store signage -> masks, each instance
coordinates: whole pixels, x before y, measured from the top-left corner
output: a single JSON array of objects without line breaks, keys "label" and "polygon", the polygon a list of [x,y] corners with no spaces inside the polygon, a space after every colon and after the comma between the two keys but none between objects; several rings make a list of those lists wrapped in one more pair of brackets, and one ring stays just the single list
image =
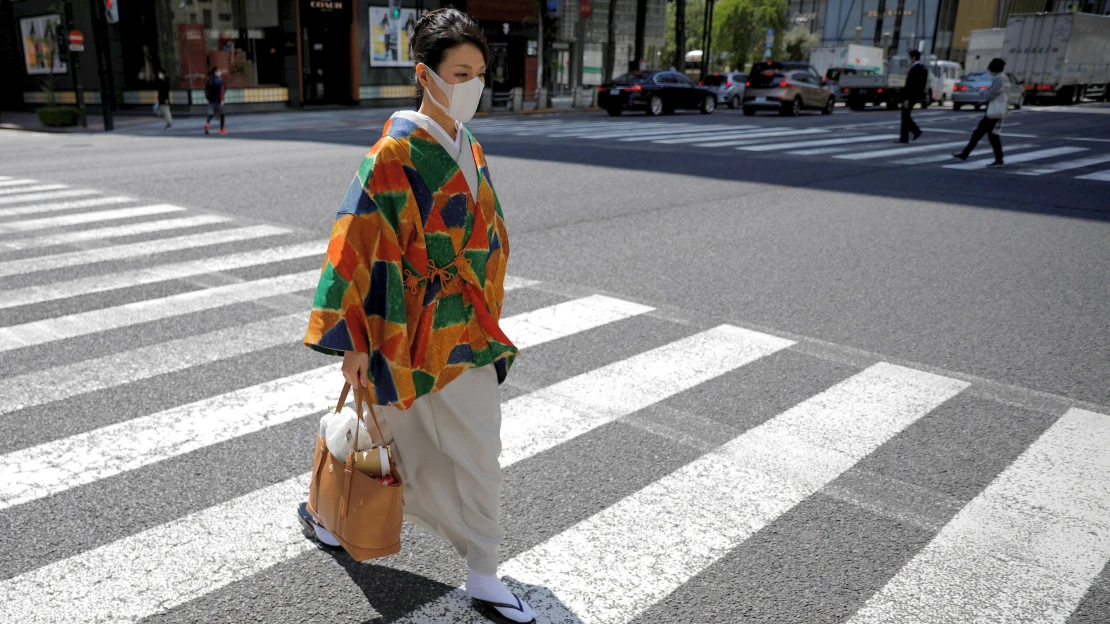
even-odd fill
[{"label": "store signage", "polygon": [[581,0],[579,7],[579,13],[582,18],[588,18],[592,13],[592,3],[588,0]]},{"label": "store signage", "polygon": [[310,8],[324,11],[343,10],[343,0],[310,0],[309,5]]},{"label": "store signage", "polygon": [[84,50],[83,41],[84,41],[83,34],[80,30],[76,30],[69,31],[69,50],[75,52],[79,52]]},{"label": "store signage", "polygon": [[[898,15],[900,11],[894,10],[886,10],[884,15],[893,17]],[[867,16],[873,18],[878,17],[878,11],[874,10],[867,11]],[[904,16],[914,15],[912,10],[904,10],[900,12]]]}]

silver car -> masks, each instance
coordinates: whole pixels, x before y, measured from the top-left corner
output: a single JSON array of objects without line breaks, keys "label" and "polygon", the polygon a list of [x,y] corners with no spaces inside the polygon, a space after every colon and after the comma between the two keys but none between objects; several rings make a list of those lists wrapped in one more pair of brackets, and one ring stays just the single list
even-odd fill
[{"label": "silver car", "polygon": [[[954,110],[959,110],[966,105],[972,106],[978,111],[987,104],[982,98],[994,79],[989,72],[981,71],[965,75],[954,87],[951,96]],[[1011,74],[1006,74],[1010,84],[1007,103],[1016,109],[1020,109],[1024,103],[1025,93],[1023,85]]]},{"label": "silver car", "polygon": [[747,74],[740,72],[722,72],[710,74],[697,83],[716,91],[719,104],[727,104],[729,108],[740,108],[744,97],[745,85]]}]

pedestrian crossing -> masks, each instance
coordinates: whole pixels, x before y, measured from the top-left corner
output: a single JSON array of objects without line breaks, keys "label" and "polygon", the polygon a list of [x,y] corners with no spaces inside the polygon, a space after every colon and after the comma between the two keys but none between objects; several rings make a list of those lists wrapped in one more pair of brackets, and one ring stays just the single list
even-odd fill
[{"label": "pedestrian crossing", "polygon": [[[791,126],[717,123],[705,124],[674,121],[601,121],[592,119],[516,120],[480,119],[467,125],[481,139],[487,136],[522,136],[604,142],[611,146],[630,144],[674,146],[709,149],[715,152],[816,157],[864,164],[935,165],[954,170],[981,170],[994,161],[987,142],[983,141],[972,156],[991,156],[959,163],[950,155],[964,148],[968,139],[954,140],[962,130],[945,128],[934,131],[926,127],[927,139],[896,147],[875,145],[898,140],[897,125],[890,123],[855,124],[840,126],[795,128]],[[1014,143],[1004,142],[1006,173],[1030,177],[1064,174],[1080,180],[1110,181],[1110,169],[1098,169],[1110,161],[1110,153],[1099,153],[1094,146],[1072,145],[1045,147],[1028,140],[1032,135],[1014,135]],[[919,115],[925,124],[930,119],[950,121],[951,112],[934,112],[932,117]]]},{"label": "pedestrian crossing", "polygon": [[[0,214],[0,419],[0,516],[10,526],[65,522],[58,509],[80,509],[89,534],[10,532],[0,557],[0,622],[134,622],[151,619],[224,621],[225,603],[258,600],[251,580],[314,586],[327,582],[346,582],[358,597],[358,621],[448,623],[484,621],[459,588],[455,569],[438,570],[441,587],[410,590],[387,605],[376,597],[382,570],[429,570],[412,560],[434,561],[446,548],[407,527],[404,554],[361,565],[337,562],[303,537],[293,510],[307,495],[312,435],[342,381],[336,361],[299,346],[326,241],[286,227],[242,224],[234,219],[92,190],[79,201],[27,192]],[[541,622],[644,623],[688,584],[828,489],[872,455],[906,439],[944,451],[950,442],[922,425],[977,389],[960,375],[878,360],[850,365],[812,355],[804,339],[662,314],[648,303],[513,276],[506,280],[507,304],[501,327],[523,351],[504,388],[501,432],[506,501],[519,500],[572,469],[567,491],[613,490],[592,505],[568,506],[539,495],[506,520],[538,530],[508,537],[500,574],[533,605]],[[1096,410],[1056,399],[1041,432],[1034,423],[1014,422],[1029,445],[963,500],[958,512],[930,536],[906,547],[916,554],[872,586],[847,588],[858,599],[850,622],[1065,621],[1084,602],[1110,557],[1110,410]],[[112,406],[110,395],[133,396],[131,387],[173,387],[184,375],[258,360],[265,353],[301,354],[296,369],[210,392],[147,409],[82,412],[82,404]],[[805,382],[767,373],[786,361],[801,362],[830,381],[796,402],[752,421],[747,404]],[[293,607],[292,621],[334,621],[327,614],[349,608],[352,592],[340,589]],[[72,344],[122,332],[148,335],[143,343],[110,342],[59,363],[48,356]],[[116,500],[142,494],[146,517],[102,527]],[[705,449],[682,442],[680,422],[698,422],[717,431]],[[649,475],[632,472],[626,458],[650,452],[643,440],[666,446]],[[191,316],[247,310],[224,327],[186,323]],[[290,472],[253,470],[275,454],[297,455]],[[712,605],[687,605],[690,621],[748,621],[713,616]],[[218,460],[229,448],[256,449],[263,443],[267,456],[238,456],[234,468]],[[193,495],[217,482],[240,484],[234,493],[208,500]],[[174,210],[132,212],[121,225],[103,213],[157,206]],[[312,578],[319,570],[345,567],[359,574]],[[641,419],[653,412],[668,424],[644,429]],[[567,362],[567,370],[538,370],[550,361]],[[644,348],[622,342],[626,336],[647,337]],[[166,294],[158,288],[171,282],[190,289]],[[95,294],[103,297],[77,307],[67,302]],[[29,252],[7,261],[3,252]]]}]

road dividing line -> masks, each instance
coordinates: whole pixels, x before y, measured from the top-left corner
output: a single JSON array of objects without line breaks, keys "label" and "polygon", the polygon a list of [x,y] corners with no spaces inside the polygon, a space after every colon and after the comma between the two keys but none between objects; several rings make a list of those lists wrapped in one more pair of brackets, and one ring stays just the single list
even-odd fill
[{"label": "road dividing line", "polygon": [[[327,366],[132,420],[122,422],[0,456],[0,509],[8,508],[174,457],[311,414],[323,408],[320,399],[335,389],[335,366]],[[505,329],[537,329],[537,334],[521,334],[520,341],[530,347],[652,310],[651,308],[596,295],[505,319]],[[308,315],[299,315],[278,320],[281,343],[302,338]],[[186,359],[199,363],[205,362],[202,350],[215,336],[211,334],[189,344]],[[295,333],[280,330],[295,322]],[[274,339],[255,340],[272,347]],[[160,369],[178,366],[171,363],[156,365]],[[225,346],[226,358],[235,356]],[[148,358],[156,349],[147,349]]]},{"label": "road dividing line", "polygon": [[1088,180],[1103,181],[1110,181],[1110,170],[1105,170],[1107,171],[1102,171],[1084,175],[1076,176],[1076,179]]},{"label": "road dividing line", "polygon": [[[783,514],[819,490],[910,425],[968,386],[965,382],[881,362],[811,398],[518,556],[499,567],[499,574],[539,588],[524,595],[543,621],[619,624],[630,622]],[[441,621],[476,624],[483,621],[463,591],[457,590],[398,621],[406,623]]]},{"label": "road dividing line", "polygon": [[893,148],[873,151],[857,152],[835,156],[834,158],[850,160],[863,160],[881,158],[895,157],[904,154],[916,153],[932,151],[942,149],[948,149],[959,148],[966,145],[966,141],[957,141],[953,142],[939,143],[918,146]]},{"label": "road dividing line", "polygon": [[720,139],[729,139],[700,143],[693,143],[694,147],[732,147],[740,145],[747,145],[765,138],[782,137],[787,134],[791,137],[818,134],[828,134],[828,130],[817,128],[811,128],[795,130],[791,129],[787,130],[776,128],[771,129],[740,133],[733,135],[721,135]]},{"label": "road dividing line", "polygon": [[11,187],[7,188],[0,188],[0,196],[5,196],[16,195],[22,193],[27,193],[60,190],[70,188],[66,185],[62,184],[43,184],[43,185]]},{"label": "road dividing line", "polygon": [[798,148],[804,148],[837,145],[847,145],[859,143],[896,140],[898,135],[892,134],[888,135],[869,135],[850,137],[845,137],[797,142],[773,143],[766,143],[759,145],[737,147],[738,150],[758,152],[773,151],[781,151]]},{"label": "road dividing line", "polygon": [[1110,557],[1110,427],[1110,416],[1073,408],[1066,413],[960,512],[851,619],[849,624],[907,624],[923,622],[1012,622],[1065,623]]},{"label": "road dividing line", "polygon": [[[956,160],[949,154],[942,154],[938,155],[932,155],[894,161],[895,164],[909,165],[926,164]],[[971,152],[970,156],[975,157],[992,153],[990,146],[983,146]],[[1004,150],[1008,152],[1033,147],[1031,144],[1004,145]],[[961,145],[966,145],[966,142],[962,142]]]},{"label": "road dividing line", "polygon": [[1069,170],[1091,166],[1100,164],[1110,162],[1110,154],[1103,154],[1095,156],[1067,161],[1062,161],[1031,169],[1010,172],[1021,175],[1037,176],[1056,173]]},{"label": "road dividing line", "polygon": [[185,208],[168,204],[159,204],[103,211],[80,213],[69,215],[0,223],[0,234],[15,232],[22,232],[70,226],[109,220],[114,220],[184,211]]},{"label": "road dividing line", "polygon": [[319,280],[320,270],[307,271],[187,292],[169,296],[0,328],[0,352],[33,346],[188,314],[315,288]]},{"label": "road dividing line", "polygon": [[72,244],[96,240],[110,239],[136,235],[197,227],[233,221],[231,217],[210,214],[179,218],[167,219],[93,229],[58,233],[41,236],[0,241],[0,252],[34,249],[50,246]]},{"label": "road dividing line", "polygon": [[[259,351],[272,347],[302,341],[308,320],[307,313],[284,316],[169,341],[88,360],[23,374],[0,380],[0,415],[7,413],[133,382]],[[523,315],[502,319],[502,326],[516,322],[527,328],[545,327],[549,336],[561,337],[551,331],[553,319],[537,310],[537,319],[546,322],[521,322]],[[511,290],[531,281],[507,276],[505,290]],[[58,384],[58,379],[81,379],[80,384]],[[533,345],[538,343],[533,337],[524,335],[519,338]],[[576,306],[569,312],[593,311],[586,306]]]},{"label": "road dividing line", "polygon": [[26,185],[33,184],[38,184],[39,181],[31,179],[6,179],[0,182],[0,187],[6,187]]},{"label": "road dividing line", "polygon": [[[0,277],[55,270],[100,262],[150,256],[157,254],[280,235],[290,233],[289,229],[268,225],[258,225],[247,227],[111,246],[65,253],[19,259],[0,263]],[[309,248],[293,246],[281,248],[288,254],[300,254],[283,256],[274,253],[274,249],[238,254],[234,257],[241,264],[229,268],[267,263],[242,264],[248,255],[275,258],[271,262],[310,255]],[[327,241],[314,241],[315,247],[314,252],[322,255],[321,249],[326,250]],[[156,266],[136,271],[143,275],[155,270]],[[216,258],[182,265],[201,265],[205,262],[214,262]],[[99,280],[103,276],[94,276],[81,281],[87,282]],[[39,288],[58,288],[61,284],[50,284]],[[0,308],[8,307],[7,302],[1,302]],[[210,271],[195,271],[191,275]]]},{"label": "road dividing line", "polygon": [[111,196],[80,200],[75,200],[15,207],[11,208],[0,209],[0,217],[18,216],[22,215],[93,207],[134,202],[133,198],[121,196]]},{"label": "road dividing line", "polygon": [[[323,258],[328,241],[324,240],[272,248],[267,248],[185,262],[151,266],[131,271],[97,275],[66,281],[0,291],[0,309],[33,304],[142,285],[267,264],[293,259],[318,255]],[[202,234],[208,241],[195,246],[211,245],[284,233],[289,231],[269,226],[253,226],[253,227]],[[181,244],[182,237],[167,240],[169,244]],[[279,230],[273,233],[250,232],[257,229]],[[80,255],[88,252],[76,252],[52,257]],[[158,245],[162,241],[149,241],[140,245]],[[117,257],[137,257],[145,253],[135,253]],[[151,253],[159,253],[166,250],[157,246]],[[0,262],[0,274],[9,263]],[[45,270],[57,268],[57,264],[51,262]],[[89,250],[118,249],[125,246]],[[83,263],[71,261],[70,266]]]},{"label": "road dividing line", "polygon": [[34,201],[42,201],[96,195],[100,194],[99,192],[91,189],[72,189],[68,190],[63,190],[5,197],[0,197],[0,205],[22,203]]},{"label": "road dividing line", "polygon": [[[199,598],[317,547],[303,537],[295,513],[296,505],[305,499],[310,474],[305,474],[0,582],[0,620],[53,623],[78,612],[89,621],[133,622]],[[593,419],[593,427],[628,414],[693,387],[793,343],[783,339],[728,326],[721,326],[507,402],[502,414],[517,422],[530,419],[540,426],[549,414],[575,410]],[[311,391],[306,385],[293,399],[305,403],[308,414],[324,412],[324,405],[337,390],[340,378],[337,365],[332,365],[319,390]],[[525,449],[514,447],[515,441],[503,441],[502,467],[527,457]],[[287,405],[275,402],[276,407],[254,415],[254,420],[271,418]],[[559,444],[555,441],[531,446],[538,452]],[[173,426],[189,426],[187,418],[177,417]],[[226,398],[216,408],[231,411]],[[243,403],[240,408],[254,411],[254,403]],[[282,383],[270,382],[281,393]],[[208,418],[208,414],[198,412],[197,418]]]},{"label": "road dividing line", "polygon": [[[1032,161],[1057,156],[1087,151],[1089,148],[1075,147],[1058,147],[1019,154],[1005,156],[1004,161],[1009,164]],[[982,169],[994,161],[994,157],[963,163],[945,165],[944,167],[950,169],[973,170]]]}]

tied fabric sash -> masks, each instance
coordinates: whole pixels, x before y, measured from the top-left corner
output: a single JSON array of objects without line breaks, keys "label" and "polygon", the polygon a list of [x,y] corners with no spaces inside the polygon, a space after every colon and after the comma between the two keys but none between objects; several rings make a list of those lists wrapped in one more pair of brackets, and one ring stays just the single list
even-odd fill
[{"label": "tied fabric sash", "polygon": [[[490,312],[482,289],[472,268],[470,259],[465,257],[463,252],[459,252],[451,262],[438,268],[430,258],[428,262],[428,270],[425,276],[419,276],[408,269],[404,270],[404,285],[411,294],[416,294],[418,286],[429,284],[437,277],[444,287],[457,275],[463,280],[461,291],[465,301],[474,308],[478,323],[488,336],[507,346],[516,347],[503,332]],[[452,267],[456,269],[456,273],[449,272]]]}]

